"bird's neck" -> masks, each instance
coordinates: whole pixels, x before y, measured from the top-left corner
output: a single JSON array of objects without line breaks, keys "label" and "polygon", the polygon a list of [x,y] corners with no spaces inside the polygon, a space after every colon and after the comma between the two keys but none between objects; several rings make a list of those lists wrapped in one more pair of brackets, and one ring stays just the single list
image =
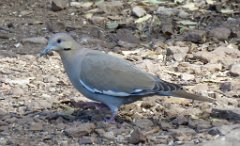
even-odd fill
[{"label": "bird's neck", "polygon": [[81,60],[85,55],[88,49],[84,48],[77,47],[79,48],[75,49],[71,49],[73,50],[59,52],[61,59],[63,63],[64,67],[66,71],[67,72],[75,68],[81,69],[80,68],[79,66],[82,64],[80,64]]}]

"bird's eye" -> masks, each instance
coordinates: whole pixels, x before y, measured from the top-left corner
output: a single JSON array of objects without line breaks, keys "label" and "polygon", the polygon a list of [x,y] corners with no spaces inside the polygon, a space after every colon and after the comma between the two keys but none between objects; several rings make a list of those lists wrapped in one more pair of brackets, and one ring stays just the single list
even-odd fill
[{"label": "bird's eye", "polygon": [[62,41],[61,39],[58,39],[57,42],[58,43],[60,44]]}]

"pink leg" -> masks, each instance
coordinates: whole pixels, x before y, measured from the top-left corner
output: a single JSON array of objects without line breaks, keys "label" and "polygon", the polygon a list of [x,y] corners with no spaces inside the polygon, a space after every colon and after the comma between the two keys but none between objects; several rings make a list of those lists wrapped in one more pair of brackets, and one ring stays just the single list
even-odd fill
[{"label": "pink leg", "polygon": [[115,119],[116,113],[113,113],[110,119],[106,118],[105,117],[105,122],[113,124],[117,124],[116,123]]},{"label": "pink leg", "polygon": [[112,115],[110,119],[105,118],[105,122],[113,124],[116,124],[117,122],[116,123],[115,118],[118,112],[118,108],[116,107],[108,107],[111,109]]}]

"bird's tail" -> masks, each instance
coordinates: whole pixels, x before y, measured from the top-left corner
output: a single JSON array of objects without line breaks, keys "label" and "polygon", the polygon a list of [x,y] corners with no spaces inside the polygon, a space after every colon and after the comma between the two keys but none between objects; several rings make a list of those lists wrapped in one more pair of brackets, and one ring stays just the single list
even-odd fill
[{"label": "bird's tail", "polygon": [[190,93],[187,92],[183,90],[179,90],[175,91],[171,91],[171,95],[169,96],[179,97],[189,99],[201,101],[208,102],[214,102],[215,100],[215,99],[208,97],[203,96]]}]

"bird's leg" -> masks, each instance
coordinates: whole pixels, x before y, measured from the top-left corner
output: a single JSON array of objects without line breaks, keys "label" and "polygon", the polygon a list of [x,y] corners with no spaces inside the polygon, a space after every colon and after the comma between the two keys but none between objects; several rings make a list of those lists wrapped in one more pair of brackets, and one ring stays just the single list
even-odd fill
[{"label": "bird's leg", "polygon": [[109,123],[114,124],[116,123],[115,118],[117,114],[118,110],[118,108],[114,107],[115,108],[108,107],[110,108],[112,112],[112,116],[108,119],[109,118],[105,118],[105,122]]},{"label": "bird's leg", "polygon": [[118,113],[113,113],[111,117],[112,118],[105,118],[105,122],[109,123],[114,124],[116,123],[115,118],[117,114]]}]

